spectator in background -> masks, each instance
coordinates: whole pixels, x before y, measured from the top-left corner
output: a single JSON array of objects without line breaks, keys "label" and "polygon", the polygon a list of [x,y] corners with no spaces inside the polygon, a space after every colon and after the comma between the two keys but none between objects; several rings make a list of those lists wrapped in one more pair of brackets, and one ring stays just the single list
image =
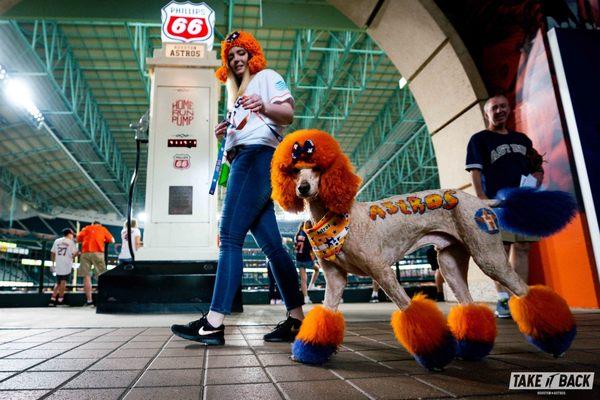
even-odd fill
[{"label": "spectator in background", "polygon": [[[127,220],[124,222],[124,226],[121,232],[121,250],[118,256],[119,263],[130,262],[132,259],[131,250],[130,252],[128,237],[128,225]],[[137,226],[137,219],[131,219],[131,223],[132,243],[134,250],[134,255],[140,247],[142,247],[141,231]]]},{"label": "spectator in background", "polygon": [[279,293],[278,288],[276,284],[274,276],[272,272],[272,267],[271,263],[267,257],[265,264],[267,269],[269,282],[269,303],[273,305],[276,304],[282,304],[283,302]]},{"label": "spectator in background", "polygon": [[91,277],[92,267],[93,265],[96,276],[102,273],[106,270],[106,265],[104,255],[106,244],[115,242],[114,238],[106,228],[97,221],[93,221],[91,225],[84,227],[77,236],[77,241],[82,243],[79,272],[84,278],[84,289],[86,297],[86,306],[93,306]]},{"label": "spectator in background", "polygon": [[443,286],[444,280],[440,270],[437,258],[437,252],[434,246],[430,246],[426,251],[427,260],[435,274],[436,296],[435,300],[438,302],[443,302],[444,300]]},{"label": "spectator in background", "polygon": [[[507,98],[502,95],[497,95],[488,99],[484,106],[484,114],[487,125],[487,129],[474,134],[471,138],[467,147],[466,170],[470,172],[475,193],[481,199],[493,199],[501,189],[521,186],[522,182],[536,182],[537,187],[542,183],[544,171],[542,167],[543,159],[533,147],[532,142],[525,134],[509,130],[507,124],[510,113],[510,106]],[[509,257],[510,265],[524,281],[528,281],[529,266],[528,262],[530,243],[540,240],[536,237],[528,237],[507,232],[501,231],[505,249]],[[510,296],[508,290],[496,282],[499,299],[497,303],[495,313],[498,318],[511,318],[508,302]]]},{"label": "spectator in background", "polygon": [[375,280],[372,280],[372,292],[370,300],[370,303],[377,303],[379,302],[379,298],[378,294],[380,286],[379,285]]},{"label": "spectator in background", "polygon": [[320,272],[318,260],[315,255],[311,250],[311,257],[313,260],[312,266],[313,268],[313,274],[312,274],[310,282],[307,289],[310,290],[315,290],[316,288],[316,283]]},{"label": "spectator in background", "polygon": [[54,263],[52,271],[56,276],[56,281],[50,301],[49,306],[53,307],[57,305],[63,305],[65,291],[67,282],[71,275],[74,257],[78,254],[77,246],[73,240],[74,238],[74,232],[69,228],[67,228],[62,231],[63,237],[59,238],[55,240],[51,249],[51,259]]},{"label": "spectator in background", "polygon": [[294,245],[296,262],[296,266],[300,273],[301,285],[301,290],[304,297],[304,303],[307,304],[313,303],[308,295],[307,284],[307,268],[312,267],[313,266],[312,249],[307,236],[303,229],[305,222],[302,222],[299,227],[294,239]]}]

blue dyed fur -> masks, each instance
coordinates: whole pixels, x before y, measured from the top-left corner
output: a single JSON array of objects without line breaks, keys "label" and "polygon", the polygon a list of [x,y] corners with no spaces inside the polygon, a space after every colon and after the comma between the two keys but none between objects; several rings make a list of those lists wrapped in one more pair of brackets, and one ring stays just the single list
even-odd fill
[{"label": "blue dyed fur", "polygon": [[296,339],[292,345],[292,353],[295,360],[307,364],[324,364],[336,350],[336,346],[328,345],[316,345]]},{"label": "blue dyed fur", "polygon": [[457,340],[457,344],[456,357],[464,360],[473,361],[477,361],[482,359],[488,355],[493,348],[495,342],[487,342],[464,340]]},{"label": "blue dyed fur", "polygon": [[570,222],[577,210],[577,203],[571,194],[561,191],[546,191],[529,188],[508,188],[500,191],[497,196],[501,203],[495,209],[501,228],[506,231],[529,236],[549,236],[559,231]]},{"label": "blue dyed fur", "polygon": [[422,366],[429,370],[435,371],[439,371],[452,361],[456,354],[456,341],[452,335],[449,332],[444,341],[434,352],[427,354],[413,354],[416,361]]},{"label": "blue dyed fur", "polygon": [[570,346],[572,342],[576,335],[576,328],[575,326],[570,330],[560,335],[549,337],[539,337],[535,338],[531,336],[526,336],[527,341],[532,344],[538,348],[543,351],[551,354],[556,357],[562,355]]}]

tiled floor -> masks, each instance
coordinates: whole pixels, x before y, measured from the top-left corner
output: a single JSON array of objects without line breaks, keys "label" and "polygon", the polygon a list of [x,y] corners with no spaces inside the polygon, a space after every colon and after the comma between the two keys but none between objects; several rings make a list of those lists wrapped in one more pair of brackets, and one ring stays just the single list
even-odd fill
[{"label": "tiled floor", "polygon": [[261,336],[273,326],[257,325],[227,326],[226,346],[209,348],[173,337],[167,327],[107,328],[46,328],[0,329],[0,399],[149,399],[183,400],[188,399],[345,399],[469,398],[473,399],[495,397],[513,398],[538,397],[534,392],[515,392],[508,389],[510,371],[595,371],[596,385],[593,391],[567,391],[567,397],[600,399],[600,313],[576,313],[579,333],[571,349],[564,358],[556,360],[535,350],[518,332],[512,321],[498,321],[499,334],[494,351],[484,362],[453,361],[443,373],[431,373],[420,367],[394,339],[388,322],[353,322],[352,312],[361,308],[346,306],[348,324],[344,345],[326,366],[316,367],[297,364],[289,359],[290,345],[264,343]]}]

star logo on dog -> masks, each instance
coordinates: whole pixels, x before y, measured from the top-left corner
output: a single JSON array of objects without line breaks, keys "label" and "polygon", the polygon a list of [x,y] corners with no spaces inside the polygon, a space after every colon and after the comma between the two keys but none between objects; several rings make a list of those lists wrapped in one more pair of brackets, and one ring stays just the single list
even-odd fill
[{"label": "star logo on dog", "polygon": [[484,208],[480,208],[475,214],[475,220],[479,228],[485,232],[491,234],[495,234],[499,232],[499,228],[498,221],[496,215],[492,210]]}]

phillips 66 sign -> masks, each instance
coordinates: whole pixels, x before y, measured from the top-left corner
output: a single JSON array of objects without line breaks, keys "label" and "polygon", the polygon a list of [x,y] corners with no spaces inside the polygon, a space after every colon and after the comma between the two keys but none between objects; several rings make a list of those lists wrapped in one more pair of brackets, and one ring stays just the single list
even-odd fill
[{"label": "phillips 66 sign", "polygon": [[172,1],[161,9],[162,27],[161,37],[163,42],[179,43],[183,42],[188,43],[204,43],[207,47],[209,51],[212,50],[214,35],[215,13],[206,3],[178,2]]}]

